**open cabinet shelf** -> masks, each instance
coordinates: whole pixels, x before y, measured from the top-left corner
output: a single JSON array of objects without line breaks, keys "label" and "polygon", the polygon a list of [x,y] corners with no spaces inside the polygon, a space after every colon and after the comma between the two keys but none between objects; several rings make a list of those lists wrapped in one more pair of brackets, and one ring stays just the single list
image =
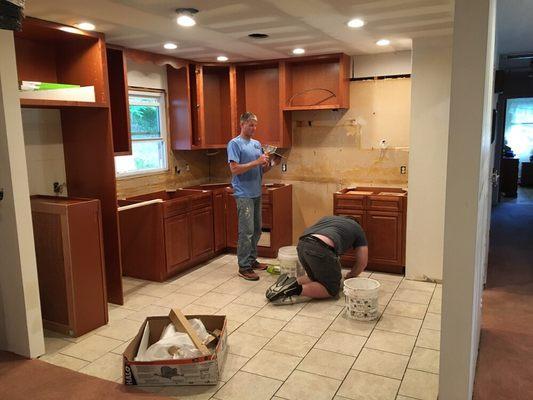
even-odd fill
[{"label": "open cabinet shelf", "polygon": [[25,107],[108,107],[107,73],[105,69],[105,46],[102,34],[84,31],[54,23],[33,18],[25,18],[22,31],[15,33],[15,43],[18,77],[20,81],[33,81],[55,83],[73,84],[83,86],[94,86],[95,102],[46,99],[21,99],[21,105]]}]

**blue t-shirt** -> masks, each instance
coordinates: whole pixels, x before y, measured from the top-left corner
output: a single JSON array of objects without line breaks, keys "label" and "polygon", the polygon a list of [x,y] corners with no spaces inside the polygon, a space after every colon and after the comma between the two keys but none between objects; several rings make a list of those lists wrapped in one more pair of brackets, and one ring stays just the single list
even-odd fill
[{"label": "blue t-shirt", "polygon": [[[230,140],[227,146],[228,163],[232,161],[242,165],[258,159],[263,152],[260,142],[254,139],[247,140],[242,138],[240,135]],[[232,183],[235,197],[250,198],[255,198],[261,196],[261,187],[263,171],[261,166],[256,166],[248,171],[239,175],[233,175],[231,184]]]}]

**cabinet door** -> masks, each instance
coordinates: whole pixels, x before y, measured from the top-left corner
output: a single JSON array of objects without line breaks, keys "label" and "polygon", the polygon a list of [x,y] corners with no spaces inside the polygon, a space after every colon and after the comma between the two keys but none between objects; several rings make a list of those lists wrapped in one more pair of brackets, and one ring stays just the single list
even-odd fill
[{"label": "cabinet door", "polygon": [[191,256],[189,228],[189,223],[187,214],[181,214],[165,219],[165,236],[166,262],[167,272],[170,273],[176,270],[181,264],[190,260]]},{"label": "cabinet door", "polygon": [[205,209],[195,210],[190,213],[191,248],[191,255],[193,259],[213,252],[213,211],[210,207]]},{"label": "cabinet door", "polygon": [[226,212],[227,240],[227,247],[237,247],[238,231],[238,221],[237,208],[235,199],[233,195],[227,194]]},{"label": "cabinet door", "polygon": [[402,265],[402,245],[403,241],[402,218],[402,213],[375,211],[367,211],[366,216],[366,232],[369,248],[369,263],[393,265]]},{"label": "cabinet door", "polygon": [[215,192],[213,195],[213,211],[214,219],[213,217],[214,225],[214,251],[218,251],[226,247],[226,213],[225,196],[224,192]]}]

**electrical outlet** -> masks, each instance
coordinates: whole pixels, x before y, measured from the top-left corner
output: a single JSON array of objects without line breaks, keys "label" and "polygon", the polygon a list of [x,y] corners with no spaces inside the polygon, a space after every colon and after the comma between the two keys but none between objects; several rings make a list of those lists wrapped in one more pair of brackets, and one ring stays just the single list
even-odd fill
[{"label": "electrical outlet", "polygon": [[190,171],[190,167],[189,164],[186,164],[185,166],[185,170],[188,171]]},{"label": "electrical outlet", "polygon": [[281,166],[281,168],[282,172],[286,172],[287,170],[287,165],[286,163],[282,163]]},{"label": "electrical outlet", "polygon": [[406,166],[404,165],[403,164],[400,168],[400,174],[406,174]]},{"label": "electrical outlet", "polygon": [[175,172],[175,174],[180,174],[181,170],[177,167],[179,166],[175,166],[174,168]]}]

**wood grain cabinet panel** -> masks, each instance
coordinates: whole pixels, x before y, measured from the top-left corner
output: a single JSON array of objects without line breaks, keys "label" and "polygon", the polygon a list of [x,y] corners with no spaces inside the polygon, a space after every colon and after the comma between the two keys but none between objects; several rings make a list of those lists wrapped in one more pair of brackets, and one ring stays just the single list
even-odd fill
[{"label": "wood grain cabinet panel", "polygon": [[219,190],[213,192],[213,217],[214,239],[214,251],[218,252],[226,248],[226,200],[225,189]]},{"label": "wood grain cabinet panel", "polygon": [[196,210],[190,213],[189,220],[189,224],[191,231],[190,235],[191,239],[191,257],[196,258],[213,253],[213,226],[212,228],[213,220],[213,212],[212,208],[208,208],[204,209]]},{"label": "wood grain cabinet panel", "polygon": [[[355,217],[365,232],[367,238],[369,255],[368,269],[387,272],[403,273],[405,268],[405,249],[407,194],[405,190],[394,188],[359,187],[355,188],[346,188],[334,193],[334,215],[347,215]],[[354,251],[349,251],[341,257],[341,262],[348,267],[354,263]]]},{"label": "wood grain cabinet panel", "polygon": [[43,322],[45,328],[77,337],[106,324],[108,320],[103,251],[103,241],[100,205],[99,200],[46,196],[32,196],[31,201],[34,236]]},{"label": "wood grain cabinet panel", "polygon": [[164,223],[165,231],[166,266],[168,274],[174,272],[180,264],[187,262],[191,259],[191,249],[189,233],[190,228],[187,214],[182,214],[165,219]]}]

